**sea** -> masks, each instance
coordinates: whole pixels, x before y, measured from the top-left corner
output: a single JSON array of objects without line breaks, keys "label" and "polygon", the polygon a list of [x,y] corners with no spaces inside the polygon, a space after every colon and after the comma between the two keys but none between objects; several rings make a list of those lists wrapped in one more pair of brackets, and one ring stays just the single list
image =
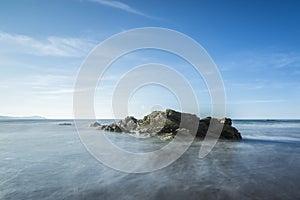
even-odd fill
[{"label": "sea", "polygon": [[[141,199],[145,200],[156,199],[201,199],[205,200],[228,199],[248,200],[263,199],[289,199],[293,200],[300,199],[300,120],[234,120],[233,125],[241,132],[243,139],[239,141],[224,141],[219,140],[210,153],[202,159],[198,156],[202,141],[197,139],[186,152],[177,160],[168,166],[156,171],[145,173],[129,173],[116,170],[105,165],[93,157],[86,149],[79,137],[73,120],[0,120],[0,200],[45,199],[51,200],[66,199]],[[163,147],[167,142],[154,138],[145,138],[133,137],[127,134],[106,133],[113,144],[132,152],[147,151]],[[88,123],[85,128],[100,134],[100,131],[90,127]],[[98,120],[103,124],[111,122],[110,120]],[[58,125],[62,123],[69,123],[72,125]]]}]

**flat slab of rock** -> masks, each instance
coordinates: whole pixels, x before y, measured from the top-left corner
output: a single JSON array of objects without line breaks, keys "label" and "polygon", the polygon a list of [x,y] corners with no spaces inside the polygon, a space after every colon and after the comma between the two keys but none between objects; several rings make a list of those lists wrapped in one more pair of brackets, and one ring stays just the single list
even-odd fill
[{"label": "flat slab of rock", "polygon": [[97,121],[89,126],[93,127],[97,127],[97,129],[114,132],[122,132],[148,136],[157,136],[163,140],[168,140],[173,138],[177,133],[184,134],[191,134],[199,138],[204,138],[209,130],[214,135],[214,129],[217,135],[217,130],[222,130],[220,136],[221,139],[225,139],[238,140],[242,139],[241,135],[237,129],[232,126],[232,120],[228,118],[218,119],[209,117],[201,119],[195,115],[187,113],[183,113],[179,112],[169,109],[165,111],[154,111],[142,119],[137,119],[132,116],[129,116],[124,119],[114,123],[107,125],[100,125]]},{"label": "flat slab of rock", "polygon": [[60,123],[57,125],[64,126],[72,126],[72,123]]}]

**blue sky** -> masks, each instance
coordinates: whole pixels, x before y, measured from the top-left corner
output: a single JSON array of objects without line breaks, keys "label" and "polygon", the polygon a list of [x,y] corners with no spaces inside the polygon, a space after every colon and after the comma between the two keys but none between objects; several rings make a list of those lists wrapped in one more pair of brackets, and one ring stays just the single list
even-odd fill
[{"label": "blue sky", "polygon": [[[300,1],[191,1],[142,1],[138,0],[122,1],[91,0],[49,1],[28,0],[24,1],[5,0],[0,2],[0,115],[20,116],[39,115],[51,118],[72,118],[72,103],[74,83],[81,64],[90,51],[100,42],[114,34],[134,28],[145,27],[160,27],[169,28],[183,33],[191,37],[204,47],[218,66],[224,82],[227,98],[227,116],[233,118],[300,118],[300,78],[300,11]],[[98,89],[95,96],[95,107],[98,118],[111,118],[111,95],[113,86],[125,71],[139,64],[150,62],[158,62],[168,64],[184,74],[191,82],[200,103],[201,117],[205,116],[210,114],[210,98],[202,79],[194,74],[192,68],[181,60],[167,53],[148,50],[132,54],[118,60],[107,73],[103,81],[103,88]],[[130,104],[130,113],[139,116],[147,113],[156,106],[178,108],[176,98],[167,90],[158,86],[154,85],[142,88],[132,97]]]}]

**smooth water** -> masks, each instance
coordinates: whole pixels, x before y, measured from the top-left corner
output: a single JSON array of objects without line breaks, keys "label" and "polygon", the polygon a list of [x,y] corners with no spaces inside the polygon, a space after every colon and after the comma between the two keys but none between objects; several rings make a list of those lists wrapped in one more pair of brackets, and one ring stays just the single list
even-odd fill
[{"label": "smooth water", "polygon": [[[58,126],[59,123],[68,122],[75,123],[70,120],[11,120],[7,121],[0,121],[0,199],[116,199],[250,199],[300,199],[300,121],[270,120],[266,121],[258,120],[234,120],[234,126],[238,128],[242,134],[243,140],[239,142],[219,141],[210,154],[202,159],[198,158],[199,149],[202,141],[196,141],[182,157],[169,166],[155,172],[140,174],[130,174],[117,171],[105,166],[90,155],[81,143],[74,126]],[[145,152],[158,149],[167,143],[154,138],[137,138],[124,134],[109,133],[108,136],[112,142],[124,149],[135,152]]]}]

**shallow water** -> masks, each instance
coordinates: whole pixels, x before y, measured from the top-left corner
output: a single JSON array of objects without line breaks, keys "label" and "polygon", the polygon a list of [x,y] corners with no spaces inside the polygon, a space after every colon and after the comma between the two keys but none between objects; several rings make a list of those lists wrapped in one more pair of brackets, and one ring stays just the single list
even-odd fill
[{"label": "shallow water", "polygon": [[[140,174],[131,174],[117,171],[105,166],[90,155],[81,143],[74,126],[59,126],[58,123],[67,122],[74,122],[67,120],[11,120],[9,121],[0,121],[0,199],[300,199],[300,121],[276,121],[238,120],[234,121],[234,126],[238,128],[242,134],[243,140],[239,142],[219,141],[210,154],[202,159],[198,158],[199,149],[202,141],[196,141],[182,157],[169,166],[155,172]],[[117,145],[129,151],[138,152],[145,152],[158,149],[166,143],[154,138],[150,139],[135,138],[125,134],[115,134],[111,133],[107,136]]]}]

